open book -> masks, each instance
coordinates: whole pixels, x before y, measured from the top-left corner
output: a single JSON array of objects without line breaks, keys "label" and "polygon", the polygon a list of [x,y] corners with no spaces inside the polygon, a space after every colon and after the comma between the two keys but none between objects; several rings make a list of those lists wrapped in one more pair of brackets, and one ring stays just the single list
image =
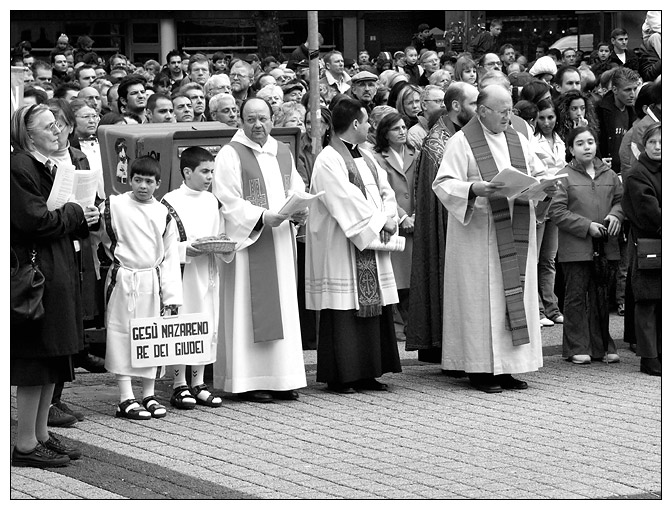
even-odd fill
[{"label": "open book", "polygon": [[290,216],[309,207],[310,202],[311,202],[326,192],[322,191],[314,195],[303,191],[296,191],[290,190],[286,201],[277,213],[280,214],[285,214]]},{"label": "open book", "polygon": [[66,202],[71,201],[79,203],[82,207],[93,206],[100,177],[100,170],[76,170],[73,165],[61,164],[58,168],[50,194],[47,200],[47,208],[51,211],[55,210],[63,206]]},{"label": "open book", "polygon": [[550,177],[546,177],[539,179],[523,173],[513,168],[505,168],[498,173],[490,182],[495,183],[502,183],[505,185],[497,191],[497,195],[504,196],[511,199],[534,200],[540,200],[545,199],[546,195],[544,190],[552,186],[558,181],[567,176],[567,174],[560,174]]}]

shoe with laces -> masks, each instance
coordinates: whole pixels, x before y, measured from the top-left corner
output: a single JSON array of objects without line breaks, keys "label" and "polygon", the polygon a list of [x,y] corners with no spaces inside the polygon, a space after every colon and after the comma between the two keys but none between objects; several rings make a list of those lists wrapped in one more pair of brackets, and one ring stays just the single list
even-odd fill
[{"label": "shoe with laces", "polygon": [[49,433],[49,439],[46,441],[40,441],[41,445],[55,453],[68,456],[70,460],[74,460],[78,459],[82,456],[82,452],[76,448],[68,445],[62,442],[55,436],[51,433]]},{"label": "shoe with laces", "polygon": [[48,420],[48,427],[70,427],[77,423],[78,419],[74,416],[65,412],[54,404],[49,407]]},{"label": "shoe with laces", "polygon": [[15,447],[12,452],[11,461],[11,465],[15,467],[28,467],[45,468],[67,466],[71,459],[66,455],[57,453],[52,450],[47,448],[39,442],[36,447],[30,452],[21,452]]},{"label": "shoe with laces", "polygon": [[53,404],[55,408],[56,407],[65,413],[74,416],[77,420],[78,421],[83,421],[84,419],[84,414],[80,412],[72,410],[68,405],[61,401],[60,400],[58,403]]}]

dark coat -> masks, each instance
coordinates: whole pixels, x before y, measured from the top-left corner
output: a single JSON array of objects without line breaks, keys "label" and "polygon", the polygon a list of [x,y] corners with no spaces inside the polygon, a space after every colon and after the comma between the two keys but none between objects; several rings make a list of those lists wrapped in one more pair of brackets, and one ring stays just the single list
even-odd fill
[{"label": "dark coat", "polygon": [[615,99],[613,91],[609,91],[603,98],[596,107],[596,111],[599,123],[599,135],[598,146],[601,157],[612,157],[612,168],[616,173],[620,173],[620,159],[619,152],[622,140],[625,134],[630,128],[636,119],[636,115],[633,107],[629,106],[625,106],[625,112],[620,111],[615,103]]},{"label": "dark coat", "polygon": [[[626,216],[630,221],[630,234],[629,241],[633,243],[642,238],[662,238],[662,181],[661,162],[652,160],[643,152],[632,169],[625,183],[622,204],[623,210]],[[662,299],[662,270],[640,270],[634,250],[630,264],[630,271],[632,287],[635,300]]]},{"label": "dark coat", "polygon": [[75,354],[83,348],[83,334],[79,274],[73,243],[73,236],[84,238],[88,236],[88,228],[82,208],[78,204],[68,203],[58,210],[48,211],[46,201],[53,185],[53,178],[44,165],[23,151],[10,156],[10,242],[21,264],[27,263],[33,245],[37,252],[37,262],[45,277],[43,301],[46,316],[41,320],[22,325],[11,323],[10,328],[10,358],[41,358]]},{"label": "dark coat", "polygon": [[[574,159],[559,173],[567,173],[568,177],[562,179],[560,188],[552,200],[548,213],[549,217],[558,227],[558,250],[557,254],[559,262],[584,262],[593,260],[593,242],[589,232],[590,222],[603,223],[606,215],[613,215],[622,222],[624,217],[620,203],[622,196],[622,186],[616,174],[601,160],[595,159],[595,179],[591,178]],[[605,254],[608,260],[620,260],[620,253],[617,237],[610,235],[605,246]]]},{"label": "dark coat", "polygon": [[639,71],[639,63],[638,58],[634,51],[627,49],[625,50],[626,58],[625,64],[620,59],[616,54],[612,45],[609,61],[618,65],[629,68],[635,71]]}]

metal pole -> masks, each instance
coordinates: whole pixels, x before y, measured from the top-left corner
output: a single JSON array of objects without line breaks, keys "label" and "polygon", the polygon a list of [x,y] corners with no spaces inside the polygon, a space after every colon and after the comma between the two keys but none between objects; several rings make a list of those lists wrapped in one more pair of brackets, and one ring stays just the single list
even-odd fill
[{"label": "metal pole", "polygon": [[320,129],[321,117],[319,102],[319,66],[318,62],[319,54],[318,29],[318,11],[307,11],[308,31],[309,71],[309,77],[310,95],[309,99],[311,126],[310,134],[312,142],[312,150],[313,154],[318,154],[321,150],[321,142],[318,135]]}]

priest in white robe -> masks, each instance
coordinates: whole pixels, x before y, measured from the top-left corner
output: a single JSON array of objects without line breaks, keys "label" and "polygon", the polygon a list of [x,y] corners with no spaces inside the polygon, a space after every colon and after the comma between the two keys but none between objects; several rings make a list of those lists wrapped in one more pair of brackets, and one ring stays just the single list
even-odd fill
[{"label": "priest in white robe", "polygon": [[241,107],[242,128],[216,156],[213,193],[220,200],[225,232],[236,244],[236,256],[233,262],[221,267],[220,318],[220,339],[214,370],[214,386],[252,402],[269,402],[275,399],[293,400],[299,397],[296,389],[306,386],[296,287],[295,228],[292,222],[305,222],[305,212],[291,218],[277,213],[290,190],[304,190],[304,182],[295,167],[293,158],[287,147],[269,135],[273,125],[271,108],[262,99],[250,98]]},{"label": "priest in white robe", "polygon": [[327,390],[339,393],[353,393],[359,391],[386,391],[387,385],[375,379],[385,373],[401,371],[393,317],[393,305],[398,303],[397,290],[389,251],[373,249],[373,243],[386,243],[398,229],[397,205],[394,191],[388,183],[386,172],[377,166],[372,155],[357,146],[365,141],[368,130],[368,116],[360,101],[344,98],[332,111],[334,134],[330,143],[317,157],[311,181],[311,193],[326,192],[311,204],[306,235],[306,305],[308,309],[321,310],[317,354],[317,382],[327,382]]},{"label": "priest in white robe", "polygon": [[[479,92],[477,115],[459,132],[449,139],[433,187],[435,193],[449,212],[446,237],[442,358],[442,370],[462,370],[468,373],[472,386],[485,392],[498,393],[505,389],[526,389],[527,383],[514,378],[511,374],[537,371],[543,364],[537,293],[536,221],[535,202],[514,205],[514,200],[504,198],[503,214],[510,216],[504,224],[511,231],[512,218],[522,219],[525,227],[518,230],[513,255],[517,275],[507,270],[507,278],[513,276],[515,283],[505,285],[498,236],[504,241],[493,215],[492,200],[497,200],[499,185],[488,181],[501,170],[512,166],[525,173],[533,174],[536,160],[530,150],[526,139],[510,127],[512,101],[509,91],[499,85],[490,85]],[[469,133],[480,133],[481,148],[477,150],[465,130]],[[485,178],[482,163],[490,157],[493,174]],[[552,197],[554,186],[545,192]],[[478,164],[473,150],[479,151]],[[548,205],[546,201],[540,204],[540,209]],[[517,310],[513,300],[519,298]]]}]

